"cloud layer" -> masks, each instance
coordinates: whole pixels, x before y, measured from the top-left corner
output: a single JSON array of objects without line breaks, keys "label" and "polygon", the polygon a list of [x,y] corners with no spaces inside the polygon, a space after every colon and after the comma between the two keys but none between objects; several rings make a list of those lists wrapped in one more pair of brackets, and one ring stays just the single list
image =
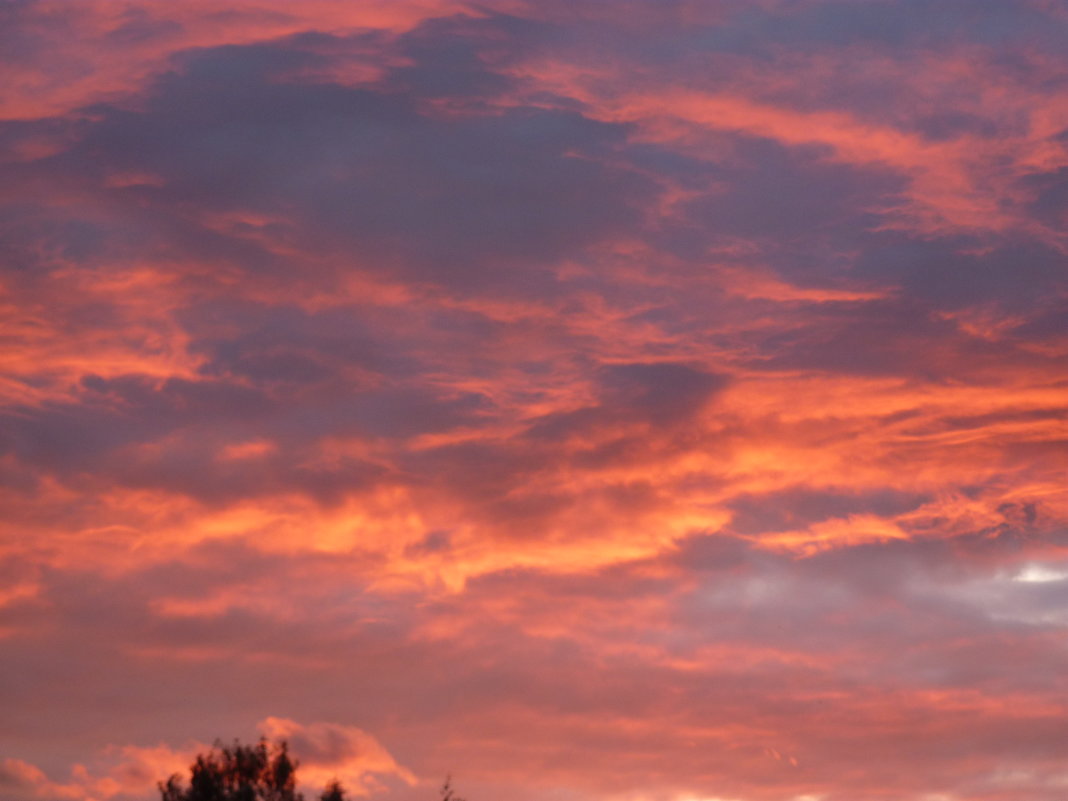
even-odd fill
[{"label": "cloud layer", "polygon": [[183,2],[15,0],[0,8],[0,248],[0,628],[5,724],[0,730],[0,794],[24,801],[135,801],[215,737],[287,736],[311,785],[338,775],[355,791],[403,800],[431,797],[448,771],[466,798],[597,800],[1055,801],[1068,785],[1065,634],[1068,593],[1068,281],[1068,88],[1063,50],[1068,14],[1057,2],[939,2],[538,2]]}]

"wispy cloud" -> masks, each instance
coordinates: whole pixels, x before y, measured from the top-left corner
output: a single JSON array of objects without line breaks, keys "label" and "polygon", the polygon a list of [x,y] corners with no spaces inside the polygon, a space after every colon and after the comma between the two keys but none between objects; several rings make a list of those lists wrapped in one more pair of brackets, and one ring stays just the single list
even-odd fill
[{"label": "wispy cloud", "polygon": [[19,0],[0,9],[5,68],[0,88],[0,638],[4,641],[0,787],[16,799],[139,799],[214,737],[288,736],[312,783],[337,775],[361,793],[425,798],[450,770],[465,797],[748,801],[917,799],[1052,801],[1063,796],[1065,579],[1068,550],[1065,228],[1068,122],[1063,41],[1068,18],[1055,3],[919,2],[502,2],[56,2]]}]

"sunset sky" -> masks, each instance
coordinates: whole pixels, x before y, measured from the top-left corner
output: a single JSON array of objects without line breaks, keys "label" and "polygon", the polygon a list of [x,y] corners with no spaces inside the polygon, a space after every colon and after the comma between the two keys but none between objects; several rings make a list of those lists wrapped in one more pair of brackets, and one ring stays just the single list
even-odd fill
[{"label": "sunset sky", "polygon": [[287,738],[309,796],[336,775],[360,801],[433,801],[446,773],[468,801],[1064,801],[1068,780],[1068,0],[0,0],[0,797],[5,801],[151,801],[161,780],[217,739]]}]

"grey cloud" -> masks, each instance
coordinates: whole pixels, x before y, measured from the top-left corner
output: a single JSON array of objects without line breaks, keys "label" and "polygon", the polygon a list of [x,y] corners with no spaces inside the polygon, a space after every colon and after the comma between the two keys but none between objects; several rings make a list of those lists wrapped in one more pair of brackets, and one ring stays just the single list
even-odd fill
[{"label": "grey cloud", "polygon": [[866,513],[885,517],[907,512],[930,500],[927,496],[886,489],[857,493],[821,491],[801,487],[761,495],[740,497],[732,500],[730,505],[734,514],[730,523],[731,530],[743,535],[752,535],[803,528],[814,523],[831,518]]},{"label": "grey cloud", "polygon": [[[515,270],[541,265],[639,222],[641,203],[653,195],[653,184],[635,172],[610,162],[610,156],[623,142],[624,128],[587,119],[572,111],[520,108],[450,117],[421,110],[417,97],[391,90],[389,82],[378,88],[348,88],[332,84],[285,81],[279,77],[323,58],[293,44],[221,47],[186,55],[180,70],[161,78],[139,112],[99,106],[79,146],[56,160],[65,170],[106,168],[145,171],[163,176],[166,185],[137,191],[150,208],[178,210],[191,203],[210,211],[254,211],[285,216],[295,227],[297,241],[313,250],[359,248],[364,262],[470,288],[476,280],[509,284]],[[446,53],[415,51],[429,59],[452,58],[466,46],[461,38]]]}]

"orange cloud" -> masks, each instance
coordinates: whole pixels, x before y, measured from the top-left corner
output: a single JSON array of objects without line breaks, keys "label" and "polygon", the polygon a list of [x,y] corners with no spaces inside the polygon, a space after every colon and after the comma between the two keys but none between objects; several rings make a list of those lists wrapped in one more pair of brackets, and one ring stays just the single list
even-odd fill
[{"label": "orange cloud", "polygon": [[269,739],[283,739],[289,742],[294,750],[302,755],[302,781],[311,786],[324,786],[333,779],[340,781],[352,794],[365,795],[383,788],[379,777],[394,777],[410,785],[418,783],[416,777],[407,769],[399,765],[389,753],[374,737],[355,727],[321,722],[304,725],[290,719],[269,717],[259,724],[260,731]]},{"label": "orange cloud", "polygon": [[0,112],[0,237],[0,629],[6,712],[0,794],[21,801],[126,801],[151,795],[154,781],[184,767],[205,738],[257,731],[289,739],[309,789],[337,776],[355,793],[416,801],[452,769],[467,799],[873,801],[877,798],[1056,801],[1062,788],[1066,539],[1064,215],[1068,112],[1061,83],[1063,15],[1047,3],[928,7],[914,3],[618,3],[609,14],[591,4],[403,2],[54,3],[14,3],[0,28],[15,32]]}]

